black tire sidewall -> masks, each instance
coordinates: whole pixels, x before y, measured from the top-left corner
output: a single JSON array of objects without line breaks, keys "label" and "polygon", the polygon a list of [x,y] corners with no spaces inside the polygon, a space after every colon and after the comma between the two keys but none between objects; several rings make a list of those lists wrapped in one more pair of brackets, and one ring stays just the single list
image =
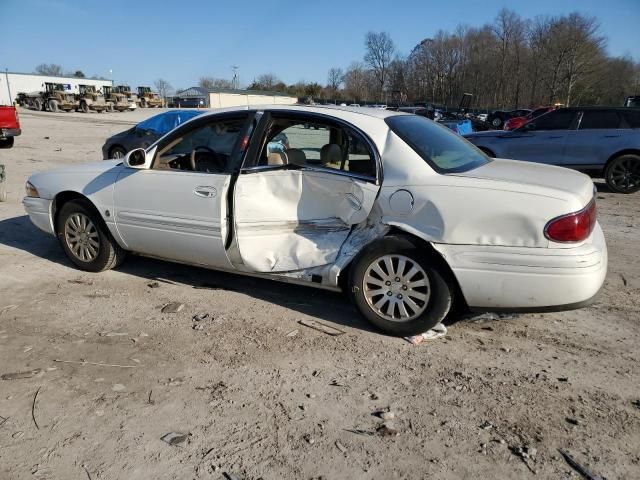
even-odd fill
[{"label": "black tire sidewall", "polygon": [[116,151],[118,151],[122,152],[123,155],[123,159],[126,154],[126,150],[122,147],[118,145],[116,145],[109,150],[109,158],[113,159],[114,158],[113,156]]},{"label": "black tire sidewall", "polygon": [[[75,200],[67,202],[63,205],[57,217],[56,224],[56,230],[58,239],[68,258],[80,269],[91,272],[99,272],[109,267],[113,262],[114,248],[113,241],[109,233],[105,229],[103,222],[98,218],[88,202],[83,200]],[[81,213],[89,217],[92,222],[95,226],[98,233],[100,242],[98,254],[94,260],[90,262],[85,262],[78,259],[70,250],[66,242],[64,235],[64,226],[68,217],[75,213]]]},{"label": "black tire sidewall", "polygon": [[4,139],[0,139],[0,148],[11,148],[14,144],[14,137],[8,137]]},{"label": "black tire sidewall", "polygon": [[605,180],[608,187],[613,191],[618,193],[627,194],[634,193],[640,190],[640,186],[627,190],[622,189],[614,185],[610,178],[614,167],[618,163],[626,159],[630,158],[636,161],[636,162],[640,162],[640,156],[629,154],[618,157],[612,160],[607,166],[605,172]]},{"label": "black tire sidewall", "polygon": [[[417,247],[407,239],[400,236],[385,238],[366,248],[354,261],[349,273],[348,292],[353,302],[364,317],[379,329],[388,334],[398,336],[405,336],[419,334],[427,331],[439,323],[445,318],[452,306],[453,300],[453,289],[441,265],[431,255]],[[404,322],[392,322],[381,317],[372,310],[365,297],[362,286],[367,267],[376,259],[387,254],[396,254],[408,257],[420,264],[427,274],[430,284],[430,297],[425,312],[415,319]]]}]

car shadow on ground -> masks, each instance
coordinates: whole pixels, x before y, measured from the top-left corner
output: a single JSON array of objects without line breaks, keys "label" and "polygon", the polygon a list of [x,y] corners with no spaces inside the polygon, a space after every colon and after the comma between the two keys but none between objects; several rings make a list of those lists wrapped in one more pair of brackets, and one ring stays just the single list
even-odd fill
[{"label": "car shadow on ground", "polygon": [[[372,332],[377,332],[358,312],[344,295],[311,287],[302,286],[190,266],[130,254],[123,264],[115,270],[146,280],[181,284],[199,291],[204,295],[213,290],[227,290],[247,295],[256,299],[272,303],[324,321]],[[21,250],[40,258],[72,269],[76,268],[63,252],[55,238],[42,232],[33,225],[27,215],[0,220],[0,244]]]}]

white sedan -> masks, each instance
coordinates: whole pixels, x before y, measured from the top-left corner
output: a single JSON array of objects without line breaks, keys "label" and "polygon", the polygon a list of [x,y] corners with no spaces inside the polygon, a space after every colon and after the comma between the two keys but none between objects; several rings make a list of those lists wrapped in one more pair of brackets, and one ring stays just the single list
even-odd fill
[{"label": "white sedan", "polygon": [[103,161],[34,174],[28,180],[24,205],[35,226],[57,237],[70,260],[82,270],[97,272],[118,266],[128,252],[232,272],[347,292],[365,317],[388,334],[405,335],[423,332],[440,322],[456,304],[476,310],[531,311],[575,308],[587,304],[599,291],[607,271],[607,252],[602,230],[597,224],[593,183],[587,176],[567,169],[531,163],[491,159],[455,133],[423,117],[377,109],[271,106],[227,109],[201,115],[170,132],[147,149],[133,150],[122,160]]}]

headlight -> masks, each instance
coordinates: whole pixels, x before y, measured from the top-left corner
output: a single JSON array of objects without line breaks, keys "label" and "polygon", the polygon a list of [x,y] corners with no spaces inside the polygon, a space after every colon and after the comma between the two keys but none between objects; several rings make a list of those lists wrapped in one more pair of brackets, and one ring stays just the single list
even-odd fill
[{"label": "headlight", "polygon": [[26,191],[26,195],[27,197],[40,198],[39,192],[37,190],[34,186],[34,185],[29,182],[27,182],[25,186]]}]

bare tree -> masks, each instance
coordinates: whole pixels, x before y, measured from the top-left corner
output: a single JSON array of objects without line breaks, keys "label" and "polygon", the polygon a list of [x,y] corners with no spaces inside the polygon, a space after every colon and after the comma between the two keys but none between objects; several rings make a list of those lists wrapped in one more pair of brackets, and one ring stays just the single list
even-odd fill
[{"label": "bare tree", "polygon": [[378,98],[382,99],[385,86],[387,81],[389,66],[392,60],[395,51],[395,47],[390,35],[386,32],[368,32],[365,37],[365,45],[366,51],[364,59],[371,69],[378,83]]},{"label": "bare tree", "polygon": [[35,72],[42,75],[59,76],[64,76],[64,71],[63,67],[57,64],[43,64],[45,63],[39,65],[35,67]]},{"label": "bare tree", "polygon": [[368,81],[368,74],[363,64],[354,61],[349,67],[346,72],[344,77],[345,89],[348,96],[357,102],[360,102],[367,99]]},{"label": "bare tree", "polygon": [[163,106],[167,104],[166,99],[168,95],[172,89],[172,87],[170,83],[164,79],[160,78],[154,82],[155,87],[158,92],[159,96],[163,99]]},{"label": "bare tree", "polygon": [[344,80],[344,73],[342,69],[334,67],[329,70],[328,75],[328,82],[327,87],[330,93],[335,98],[339,89]]},{"label": "bare tree", "polygon": [[200,88],[204,88],[209,90],[216,89],[233,89],[233,82],[229,80],[211,77],[201,77],[198,84]]},{"label": "bare tree", "polygon": [[275,90],[285,85],[275,74],[271,73],[267,73],[259,76],[255,79],[249,87],[249,89],[258,90]]}]

